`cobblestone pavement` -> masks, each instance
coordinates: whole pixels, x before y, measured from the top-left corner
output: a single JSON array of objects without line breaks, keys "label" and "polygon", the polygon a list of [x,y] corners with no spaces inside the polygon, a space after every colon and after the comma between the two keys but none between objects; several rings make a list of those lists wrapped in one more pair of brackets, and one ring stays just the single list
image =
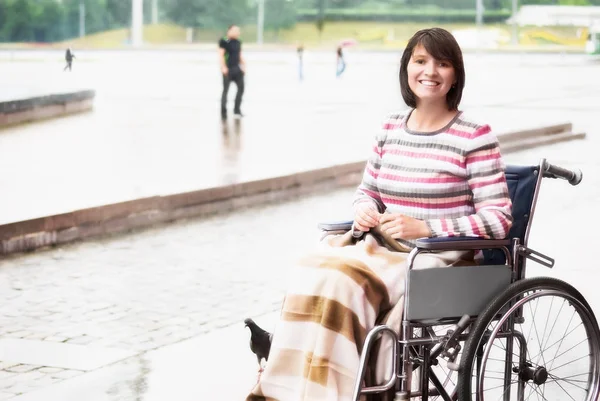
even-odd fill
[{"label": "cobblestone pavement", "polygon": [[[12,257],[0,263],[0,339],[15,338],[123,349],[141,352],[159,348],[242,321],[244,317],[276,311],[281,301],[285,285],[287,265],[313,245],[318,234],[315,229],[315,222],[346,217],[350,209],[339,205],[347,205],[354,189],[350,188],[283,204],[250,209],[208,219],[183,222],[133,234]],[[532,246],[557,258],[557,268],[553,271],[531,267],[530,274],[550,274],[569,280],[586,295],[594,307],[600,310],[600,300],[589,277],[595,272],[588,253],[571,254],[570,249],[593,249],[593,238],[554,234],[559,226],[566,233],[583,229],[583,220],[600,198],[600,164],[585,148],[599,142],[594,138],[587,143],[578,142],[538,149],[509,156],[508,162],[534,164],[540,156],[548,156],[552,162],[584,169],[584,184],[573,189],[565,182],[545,181],[532,236]],[[6,397],[49,385],[83,372],[2,362],[0,373],[0,391]]]},{"label": "cobblestone pavement", "polygon": [[[153,349],[241,321],[245,317],[276,310],[281,300],[287,265],[317,239],[316,222],[334,216],[345,217],[338,206],[348,204],[353,188],[266,208],[250,209],[225,216],[167,226],[127,236],[113,238],[15,257],[0,262],[0,339],[7,338],[29,339],[141,351]],[[19,393],[80,372],[47,372],[38,366],[2,366],[0,373],[0,391]]]}]

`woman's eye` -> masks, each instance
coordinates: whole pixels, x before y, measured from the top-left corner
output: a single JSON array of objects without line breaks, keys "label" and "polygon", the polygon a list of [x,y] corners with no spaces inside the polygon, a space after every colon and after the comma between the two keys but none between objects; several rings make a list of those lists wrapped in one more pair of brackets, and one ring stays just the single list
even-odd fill
[{"label": "woman's eye", "polygon": [[420,64],[424,64],[424,60],[418,59],[420,60],[416,60],[415,63]]},{"label": "woman's eye", "polygon": [[440,62],[439,65],[441,67],[449,67],[450,65],[449,63],[445,62]]}]

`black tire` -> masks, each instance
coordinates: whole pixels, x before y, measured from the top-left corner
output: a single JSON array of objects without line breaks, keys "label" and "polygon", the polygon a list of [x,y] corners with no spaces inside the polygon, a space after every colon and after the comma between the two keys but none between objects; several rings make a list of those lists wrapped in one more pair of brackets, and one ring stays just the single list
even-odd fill
[{"label": "black tire", "polygon": [[[481,345],[483,346],[486,331],[491,323],[501,314],[506,305],[520,295],[533,291],[556,290],[569,295],[579,301],[589,314],[587,316],[589,321],[586,329],[592,341],[597,341],[600,336],[600,330],[596,319],[591,308],[580,292],[566,282],[557,279],[545,277],[535,277],[537,278],[524,279],[512,284],[501,294],[495,298],[478,318],[471,328],[469,337],[465,345],[459,367],[458,394],[460,401],[471,401],[474,399],[472,395],[472,378],[473,366],[476,361],[476,354]],[[591,335],[588,331],[592,331]]]}]

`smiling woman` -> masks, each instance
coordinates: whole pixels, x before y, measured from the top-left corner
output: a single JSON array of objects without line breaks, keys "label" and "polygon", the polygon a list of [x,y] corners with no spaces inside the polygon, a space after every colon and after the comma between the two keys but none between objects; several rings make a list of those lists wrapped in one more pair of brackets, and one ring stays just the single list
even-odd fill
[{"label": "smiling woman", "polygon": [[[350,399],[366,334],[377,322],[400,328],[407,254],[377,242],[376,233],[384,233],[409,249],[413,248],[417,238],[463,236],[498,239],[505,237],[512,224],[510,199],[497,139],[488,125],[477,123],[458,110],[465,78],[461,49],[452,35],[443,29],[435,28],[416,32],[401,58],[400,74],[401,92],[410,110],[390,115],[376,135],[363,177],[354,199],[354,223],[351,231],[340,236],[327,236],[319,250],[298,262],[293,272],[273,341],[266,369],[246,401],[346,401]],[[418,268],[445,267],[475,263],[473,252],[444,252],[416,260]],[[382,357],[376,367],[390,367],[390,361]],[[374,372],[381,379],[381,368]]]},{"label": "smiling woman", "polygon": [[399,77],[403,99],[410,108],[426,108],[434,113],[441,110],[447,109],[449,115],[455,114],[462,98],[462,94],[465,83],[465,75],[464,64],[460,48],[454,37],[445,30],[438,28],[418,31],[409,42],[402,56]]}]

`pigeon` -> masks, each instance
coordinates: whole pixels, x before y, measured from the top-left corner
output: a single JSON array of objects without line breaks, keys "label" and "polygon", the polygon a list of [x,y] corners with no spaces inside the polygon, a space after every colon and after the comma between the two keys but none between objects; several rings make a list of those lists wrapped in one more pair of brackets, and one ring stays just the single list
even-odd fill
[{"label": "pigeon", "polygon": [[251,336],[249,344],[251,350],[257,357],[258,365],[262,367],[261,363],[262,359],[268,360],[273,335],[259,327],[252,319],[249,318],[244,320],[245,326],[249,328],[251,332]]}]

